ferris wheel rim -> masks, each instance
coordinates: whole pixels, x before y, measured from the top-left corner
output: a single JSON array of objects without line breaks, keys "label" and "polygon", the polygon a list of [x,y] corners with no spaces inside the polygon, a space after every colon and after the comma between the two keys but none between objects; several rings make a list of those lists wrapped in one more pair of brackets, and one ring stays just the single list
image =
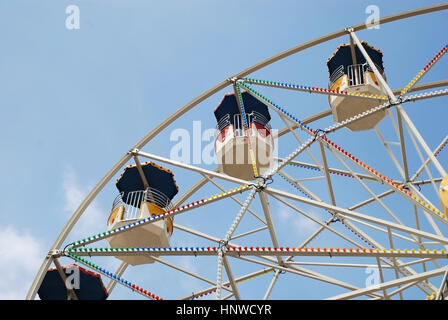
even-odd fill
[{"label": "ferris wheel rim", "polygon": [[[154,128],[130,149],[100,180],[82,202],[67,222],[56,239],[37,273],[27,294],[26,299],[34,299],[38,289],[48,268],[52,261],[51,256],[51,252],[60,248],[73,227],[74,227],[81,216],[98,194],[110,180],[133,156],[135,151],[139,151],[168,126],[197,105],[221,90],[232,84],[232,79],[244,77],[273,63],[286,58],[299,52],[334,39],[347,35],[347,28],[306,42],[275,55],[256,64],[215,85],[215,86],[204,92],[176,111]],[[380,18],[378,23],[383,24],[416,16],[448,9],[448,3],[445,3],[412,10]],[[446,85],[448,80],[436,83],[422,85],[428,88]],[[359,31],[367,28],[366,24],[362,23],[351,27],[354,31]],[[193,189],[199,185],[206,179],[203,178],[193,186]],[[191,189],[186,192],[196,191]],[[180,198],[184,200],[184,195]]]}]

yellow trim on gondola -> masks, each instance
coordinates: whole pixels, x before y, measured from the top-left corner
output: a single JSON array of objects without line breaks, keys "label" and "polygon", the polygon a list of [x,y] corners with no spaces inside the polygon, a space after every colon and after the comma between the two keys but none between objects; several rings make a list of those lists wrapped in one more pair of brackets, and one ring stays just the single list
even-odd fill
[{"label": "yellow trim on gondola", "polygon": [[441,201],[442,209],[444,212],[445,216],[448,216],[448,190],[444,189],[447,188],[448,188],[448,175],[446,175],[443,179],[440,185],[439,196]]},{"label": "yellow trim on gondola", "polygon": [[365,78],[366,75],[370,75],[370,76],[376,85],[379,86],[378,80],[377,79],[374,73],[370,71],[366,71],[364,75]]},{"label": "yellow trim on gondola", "polygon": [[348,77],[345,73],[344,75],[338,78],[333,84],[330,88],[330,90],[336,90],[340,88],[341,88],[342,84],[345,78],[347,84],[348,82],[347,77]]},{"label": "yellow trim on gondola", "polygon": [[111,212],[111,213],[108,219],[108,226],[112,225],[117,219],[119,221],[123,219],[124,211],[124,207],[125,206],[121,205],[117,207]]},{"label": "yellow trim on gondola", "polygon": [[[148,212],[149,212],[151,217],[156,215],[165,213],[165,210],[162,208],[153,203],[147,202],[145,201],[141,203],[140,207],[140,211],[139,218],[137,219],[141,219],[145,218],[142,215],[143,209],[142,211],[144,204],[147,208]],[[173,220],[171,217],[167,217],[169,218],[166,218],[166,225],[168,234],[172,235],[173,231]]]},{"label": "yellow trim on gondola", "polygon": [[[329,89],[332,90],[336,91],[339,89],[341,89],[343,81],[345,80],[347,85],[342,88],[342,90],[345,90],[348,86],[348,76],[345,74],[339,78],[333,83]],[[365,80],[367,76],[370,76],[375,85],[379,86],[379,84],[376,77],[374,73],[370,71],[365,71],[364,74],[364,78]]]}]

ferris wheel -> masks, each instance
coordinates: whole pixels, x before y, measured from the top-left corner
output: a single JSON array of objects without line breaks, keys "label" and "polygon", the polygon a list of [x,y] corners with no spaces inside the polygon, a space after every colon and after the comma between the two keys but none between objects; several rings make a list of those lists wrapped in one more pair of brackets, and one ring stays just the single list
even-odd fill
[{"label": "ferris wheel", "polygon": [[[279,290],[285,292],[288,299],[304,298],[303,291],[313,289],[312,298],[347,299],[404,299],[409,291],[423,299],[446,299],[448,295],[448,176],[442,161],[448,140],[446,129],[446,100],[448,80],[421,81],[448,51],[448,45],[424,49],[434,54],[433,58],[415,67],[415,77],[402,80],[408,84],[391,90],[386,77],[388,67],[382,59],[388,55],[387,48],[379,48],[368,39],[360,39],[359,33],[368,27],[363,23],[304,43],[263,61],[223,81],[194,99],[159,124],[136,144],[111,168],[86,197],[64,227],[50,249],[28,292],[27,299],[41,298],[106,299],[119,284],[148,299],[269,299]],[[148,145],[167,142],[159,139],[164,129],[188,120],[186,115],[195,112],[199,106],[205,106],[217,127],[213,146],[218,165],[215,170],[152,153]],[[298,84],[279,79],[264,79],[257,76],[266,66],[339,38],[346,41],[327,53],[328,87]],[[115,182],[116,194],[109,194],[113,209],[104,216],[104,231],[75,241],[66,242],[71,230],[95,198]],[[421,127],[408,110],[409,102],[424,105],[429,101],[435,101],[432,116],[438,125]],[[66,288],[56,277],[66,277],[60,259],[70,259],[83,273],[80,289]],[[380,25],[448,9],[447,3],[380,18]],[[116,270],[107,270],[102,262],[112,259],[121,263]],[[323,97],[327,104],[326,110],[320,110],[309,103]],[[143,275],[133,279],[133,268],[152,276],[148,282]],[[191,280],[195,288],[183,288],[179,283]],[[94,285],[99,287],[98,295],[89,295]],[[58,282],[60,295],[56,297],[53,282]],[[284,105],[292,94],[296,102]],[[179,177],[191,177],[186,181],[175,180]],[[305,224],[309,227],[307,235],[303,234]],[[103,287],[101,278],[110,280]]]}]

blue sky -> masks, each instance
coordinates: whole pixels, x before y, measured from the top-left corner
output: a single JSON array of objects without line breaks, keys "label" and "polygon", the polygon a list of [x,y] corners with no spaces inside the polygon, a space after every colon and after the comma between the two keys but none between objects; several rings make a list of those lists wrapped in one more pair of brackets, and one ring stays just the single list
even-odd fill
[{"label": "blue sky", "polygon": [[[22,298],[48,249],[71,214],[83,198],[116,161],[150,130],[179,108],[207,89],[247,67],[288,48],[334,31],[365,21],[367,5],[377,5],[384,16],[441,2],[434,1],[344,1],[344,5],[331,1],[208,1],[204,0],[182,1],[22,1],[0,0],[0,105],[2,124],[0,128],[1,205],[0,222],[0,272],[7,275],[0,285],[0,298]],[[384,25],[378,30],[361,31],[358,37],[383,50],[385,69],[391,88],[401,88],[446,44],[447,12],[441,12]],[[256,73],[253,77],[326,87],[328,78],[325,62],[339,44],[349,39],[345,37],[321,45],[274,64]],[[207,285],[158,266],[128,270],[125,276],[165,297],[174,298]],[[435,148],[446,134],[446,97],[407,105],[407,111],[431,148]],[[215,126],[212,111],[228,89],[213,96],[166,130],[146,147],[144,151],[168,157],[171,147],[170,134],[176,127],[192,131],[192,121],[201,121],[203,129]],[[88,210],[68,239],[75,240],[103,230],[116,192],[113,178]],[[352,134],[347,129],[333,135],[334,140],[392,177],[398,176],[389,158],[372,151],[373,145],[363,141],[374,141],[372,132]],[[321,298],[324,292],[331,296],[343,292],[339,287],[323,285],[307,278],[282,276],[271,298],[282,299]],[[272,200],[274,215],[283,245],[296,244],[317,227]],[[222,237],[239,207],[233,204],[229,206],[213,205],[214,218],[210,220],[205,209],[193,217],[179,217],[176,222]],[[261,89],[300,118],[329,108],[325,97]],[[347,207],[365,198],[365,194],[357,193],[359,186],[342,182],[338,187],[340,206]],[[216,261],[212,259],[194,260],[183,258],[179,263],[213,279],[216,275]],[[267,287],[271,275],[240,286],[247,298],[259,298]],[[80,30],[68,30],[65,25],[66,7],[73,4],[80,8]],[[172,167],[182,193],[200,177]],[[422,81],[446,80],[447,61],[445,56]],[[171,239],[178,245],[200,245],[204,243],[180,233]],[[356,276],[346,271],[339,276],[344,280],[362,284],[365,278],[362,269]],[[111,298],[140,298],[135,294],[118,287]],[[279,155],[289,154],[293,140],[286,139],[279,144]],[[235,263],[236,274],[254,270],[252,265]],[[247,240],[257,245],[267,241],[266,234]],[[241,226],[241,230],[248,230],[257,224],[249,218]],[[196,196],[205,196],[217,191],[209,185]],[[276,187],[296,192],[278,177]],[[422,299],[422,291],[410,291],[409,298]],[[290,168],[288,172],[296,176],[306,176],[310,174]],[[323,245],[337,241],[329,235],[320,239]],[[316,123],[316,128],[331,125],[331,118]],[[111,268],[119,264],[112,257],[103,263]],[[309,183],[319,195],[326,196],[318,184]],[[313,213],[323,221],[328,217],[316,209]],[[419,168],[418,158],[414,153],[412,168]],[[329,270],[326,274],[338,276],[341,270]],[[428,196],[438,205],[437,200],[428,187]],[[439,160],[446,165],[447,155],[442,153]],[[400,208],[400,202],[391,200],[389,205]],[[297,232],[291,232],[287,225],[297,225]],[[172,290],[180,280],[179,295]],[[261,213],[258,200],[253,209]],[[162,273],[165,283],[155,275]],[[278,118],[272,124],[281,127]],[[386,133],[392,134],[384,123]],[[201,165],[209,170],[213,166]],[[225,215],[232,205],[232,212]]]}]

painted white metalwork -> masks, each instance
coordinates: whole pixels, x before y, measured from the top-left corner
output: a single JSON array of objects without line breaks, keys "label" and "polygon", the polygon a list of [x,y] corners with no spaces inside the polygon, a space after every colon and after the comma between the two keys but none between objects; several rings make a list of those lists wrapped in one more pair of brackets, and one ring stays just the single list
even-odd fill
[{"label": "painted white metalwork", "polygon": [[[176,270],[179,274],[206,282],[212,287],[198,290],[180,299],[191,299],[215,292],[218,299],[242,298],[239,288],[240,283],[268,273],[275,273],[267,289],[259,297],[266,299],[271,297],[284,272],[344,288],[349,291],[332,298],[343,299],[363,296],[373,299],[391,299],[398,294],[402,299],[409,288],[416,287],[426,295],[442,290],[429,281],[434,276],[446,273],[447,255],[443,248],[448,248],[448,239],[445,232],[446,218],[435,212],[435,207],[424,192],[416,189],[426,185],[435,186],[446,172],[436,157],[446,143],[447,137],[432,151],[400,103],[444,96],[448,94],[448,89],[404,96],[399,99],[395,96],[403,89],[392,91],[384,80],[382,71],[366,56],[367,64],[350,67],[352,85],[363,83],[362,75],[365,70],[373,71],[389,95],[390,101],[329,127],[323,132],[313,131],[297,122],[271,104],[267,106],[277,114],[286,127],[278,132],[277,138],[290,134],[298,144],[288,149],[293,151],[286,157],[278,158],[279,162],[254,183],[198,166],[186,164],[141,150],[165,129],[214,94],[227,87],[238,85],[238,80],[277,61],[314,46],[347,35],[347,30],[340,30],[290,49],[257,64],[220,83],[191,101],[154,128],[115,164],[85,198],[56,239],[37,274],[27,295],[27,299],[33,299],[53,258],[66,256],[122,256],[145,255],[167,269],[166,274]],[[139,166],[138,157],[144,157],[198,174],[200,179],[173,204],[158,205],[167,210],[166,215],[125,227],[131,229],[214,203],[225,205],[231,203],[240,207],[231,225],[226,227],[227,232],[223,237],[196,230],[192,227],[175,224],[174,228],[198,239],[211,242],[219,247],[213,249],[133,248],[122,251],[117,248],[101,248],[90,250],[77,244],[60,251],[73,227],[94,199],[113,177],[132,159]],[[366,172],[359,173],[343,161],[352,159],[339,150],[326,144],[326,135],[345,128],[349,123],[385,109],[391,118],[399,143],[387,142],[379,129],[375,129],[401,179],[391,179],[387,190],[377,191],[370,187],[369,183],[384,184],[382,179],[359,165]],[[276,213],[269,203],[267,196],[316,223],[317,228],[298,248],[279,248],[279,232],[276,228]],[[331,268],[363,268],[375,266],[380,270],[381,284],[374,288],[361,288],[303,267],[324,266]],[[218,258],[217,276],[215,281],[178,264],[164,260],[164,256],[176,257],[181,256],[192,257],[213,256]],[[369,193],[370,197],[347,208],[341,207],[333,175],[341,175]],[[352,249],[334,248],[334,252],[319,248],[307,249],[325,231],[351,244]],[[447,3],[380,18],[381,24],[448,9]],[[209,182],[223,193],[207,201],[200,200],[176,211],[185,201],[204,187]],[[404,146],[403,122],[422,163],[416,173],[410,172],[408,151],[411,146]],[[264,232],[275,250],[257,247],[241,250],[240,243],[246,243],[251,235],[257,235]],[[305,197],[269,185],[267,181],[280,175],[304,192]],[[317,171],[321,176],[295,177],[285,171],[291,163]],[[126,202],[119,196],[113,206],[123,205],[136,208],[145,197],[144,190],[129,195]],[[238,190],[227,192],[215,178],[241,186],[251,191],[244,202],[237,198]],[[371,204],[375,204],[392,217],[392,221],[366,214],[359,211]],[[376,260],[376,264],[328,262],[329,253],[334,257]],[[257,224],[252,229],[233,235],[245,216],[254,217]],[[399,212],[386,205],[385,199],[398,194],[406,207]],[[409,92],[446,86],[447,80],[409,87]],[[321,221],[301,206],[323,209],[330,214],[329,219]],[[265,267],[260,270],[241,275],[237,266],[242,262]],[[366,55],[355,33],[367,27],[363,23],[348,29],[355,45]],[[332,111],[326,110],[311,115],[301,123],[308,124],[330,115]],[[264,217],[260,217],[250,205],[258,192]],[[317,192],[304,184],[319,182],[328,197],[318,197]],[[399,239],[417,247],[414,251],[394,248]],[[406,225],[399,214],[415,215],[416,226]],[[104,234],[90,238],[86,244],[92,245],[111,236]],[[433,230],[422,229],[419,217],[423,213]],[[342,168],[330,166],[329,156],[341,160]],[[386,244],[372,236],[371,230],[387,236]],[[107,287],[109,294],[119,281],[107,274],[111,279]],[[122,263],[115,274],[120,278],[129,265]],[[397,158],[391,149],[396,144],[401,148],[401,159]],[[228,117],[218,121],[218,128],[222,129],[231,121]],[[241,118],[237,119],[235,129],[244,134]],[[304,154],[308,155],[312,164],[295,158]],[[397,120],[391,116],[390,107],[397,107]],[[393,280],[387,279],[386,269],[394,270]],[[134,219],[137,213],[128,210],[125,218]],[[251,119],[268,122],[255,114],[248,114]],[[409,191],[419,197],[421,201],[405,196]],[[436,166],[437,174],[430,173],[428,165]],[[424,172],[428,175],[428,179],[416,180]],[[334,82],[340,75],[336,72],[329,80]],[[286,85],[266,85],[290,90]],[[437,251],[427,251],[429,245],[438,247]],[[314,261],[301,261],[302,257],[313,257]],[[223,281],[223,266],[229,281]],[[222,298],[222,289],[231,293]],[[144,296],[153,298],[142,291],[136,291]],[[334,227],[333,223],[341,223],[341,228]],[[359,99],[373,99],[370,97],[355,97]],[[409,186],[404,193],[401,186]],[[419,150],[420,145],[427,158]],[[244,215],[247,210],[251,215]]]}]

